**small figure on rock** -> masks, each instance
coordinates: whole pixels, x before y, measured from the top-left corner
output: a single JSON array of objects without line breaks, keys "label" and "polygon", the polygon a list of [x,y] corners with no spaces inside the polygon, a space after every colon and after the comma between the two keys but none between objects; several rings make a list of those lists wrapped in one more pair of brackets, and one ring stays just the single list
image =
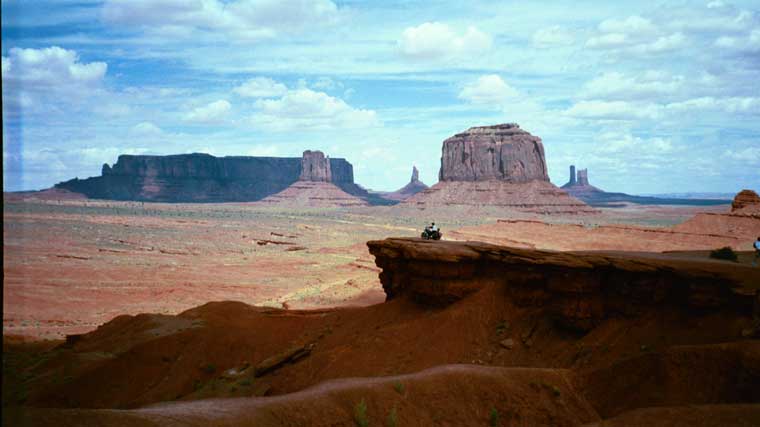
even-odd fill
[{"label": "small figure on rock", "polygon": [[760,259],[760,237],[758,237],[753,246],[754,246],[755,252],[755,257],[752,264],[754,268],[755,267],[756,267],[758,263],[758,259]]},{"label": "small figure on rock", "polygon": [[442,236],[440,230],[433,221],[430,225],[426,226],[424,230],[421,235],[422,238],[426,240],[440,240]]}]

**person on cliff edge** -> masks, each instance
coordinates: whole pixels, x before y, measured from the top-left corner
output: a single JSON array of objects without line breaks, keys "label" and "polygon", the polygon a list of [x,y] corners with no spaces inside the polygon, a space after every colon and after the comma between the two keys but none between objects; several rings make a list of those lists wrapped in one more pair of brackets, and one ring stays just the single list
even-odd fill
[{"label": "person on cliff edge", "polygon": [[760,238],[759,236],[755,242],[754,242],[753,246],[755,250],[755,257],[752,264],[753,267],[757,267],[758,261],[759,258],[760,260]]}]

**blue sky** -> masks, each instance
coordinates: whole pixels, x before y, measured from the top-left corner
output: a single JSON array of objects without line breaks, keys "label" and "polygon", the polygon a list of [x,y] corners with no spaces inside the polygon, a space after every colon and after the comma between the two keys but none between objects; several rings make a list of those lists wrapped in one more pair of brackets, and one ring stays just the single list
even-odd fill
[{"label": "blue sky", "polygon": [[215,155],[299,156],[304,149],[319,149],[334,157],[345,157],[354,165],[357,182],[372,189],[394,190],[407,183],[414,163],[428,185],[437,182],[442,140],[471,126],[513,122],[543,139],[552,182],[563,185],[570,164],[589,169],[591,183],[609,191],[636,193],[681,192],[731,192],[760,186],[760,6],[756,1],[590,2],[427,1],[181,0],[34,1],[2,0],[3,163],[4,191],[43,189],[66,179],[99,175],[102,163],[114,163],[119,154],[166,154],[205,152]]}]

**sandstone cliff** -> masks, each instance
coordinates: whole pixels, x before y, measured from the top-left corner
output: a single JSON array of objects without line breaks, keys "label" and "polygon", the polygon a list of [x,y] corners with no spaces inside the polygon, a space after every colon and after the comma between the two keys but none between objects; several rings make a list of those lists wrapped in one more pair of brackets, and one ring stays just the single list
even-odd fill
[{"label": "sandstone cliff", "polygon": [[498,180],[516,183],[528,182],[534,180],[549,181],[546,165],[543,145],[540,138],[520,129],[518,124],[502,124],[492,126],[474,127],[445,140],[443,144],[441,169],[439,175],[440,181],[475,181]]},{"label": "sandstone cliff", "polygon": [[566,214],[591,213],[595,211],[581,201],[572,197],[549,182],[543,146],[541,139],[519,128],[518,124],[501,124],[492,126],[474,127],[445,140],[443,144],[439,183],[407,199],[402,203],[424,209],[429,206],[466,206],[471,207],[492,206],[534,214]]},{"label": "sandstone cliff", "polygon": [[90,198],[103,199],[172,202],[236,202],[255,201],[284,190],[304,174],[304,165],[313,168],[305,173],[311,180],[327,180],[358,194],[362,192],[354,182],[352,165],[344,159],[326,158],[322,155],[324,160],[316,160],[322,152],[307,152],[309,158],[247,157],[241,156],[217,157],[201,153],[162,156],[134,155],[121,155],[113,166],[103,165],[102,176],[83,179],[75,179],[58,184],[54,187],[82,194]]},{"label": "sandstone cliff", "polygon": [[584,331],[591,330],[605,319],[615,317],[635,317],[645,310],[655,307],[719,311],[724,310],[751,313],[755,297],[754,287],[760,282],[760,270],[725,262],[709,262],[670,258],[654,254],[588,253],[556,252],[514,248],[477,242],[436,242],[405,238],[392,238],[367,243],[370,251],[376,258],[376,265],[383,269],[380,278],[388,300],[404,295],[426,305],[438,306],[452,304],[485,287],[497,287],[523,307],[537,307],[547,310],[562,327]]},{"label": "sandstone cliff", "polygon": [[734,198],[732,202],[731,213],[743,213],[752,214],[750,213],[760,214],[760,197],[755,191],[746,189],[738,193]]},{"label": "sandstone cliff", "polygon": [[303,153],[302,162],[302,168],[299,180],[304,181],[327,182],[332,182],[332,177],[330,159],[325,157],[325,155],[320,151],[312,151],[308,150]]}]

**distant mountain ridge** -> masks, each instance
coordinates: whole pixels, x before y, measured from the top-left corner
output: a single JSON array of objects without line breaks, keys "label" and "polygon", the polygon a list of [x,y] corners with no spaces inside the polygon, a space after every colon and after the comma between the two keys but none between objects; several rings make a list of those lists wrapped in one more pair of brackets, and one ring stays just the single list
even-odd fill
[{"label": "distant mountain ridge", "polygon": [[589,182],[587,169],[581,169],[576,172],[575,166],[571,165],[569,170],[570,174],[569,181],[561,187],[564,191],[594,207],[620,207],[627,203],[654,205],[695,205],[700,206],[730,204],[733,194],[724,199],[716,198],[698,198],[692,197],[686,198],[659,196],[641,196],[631,195],[624,193],[608,192],[591,185]]}]

